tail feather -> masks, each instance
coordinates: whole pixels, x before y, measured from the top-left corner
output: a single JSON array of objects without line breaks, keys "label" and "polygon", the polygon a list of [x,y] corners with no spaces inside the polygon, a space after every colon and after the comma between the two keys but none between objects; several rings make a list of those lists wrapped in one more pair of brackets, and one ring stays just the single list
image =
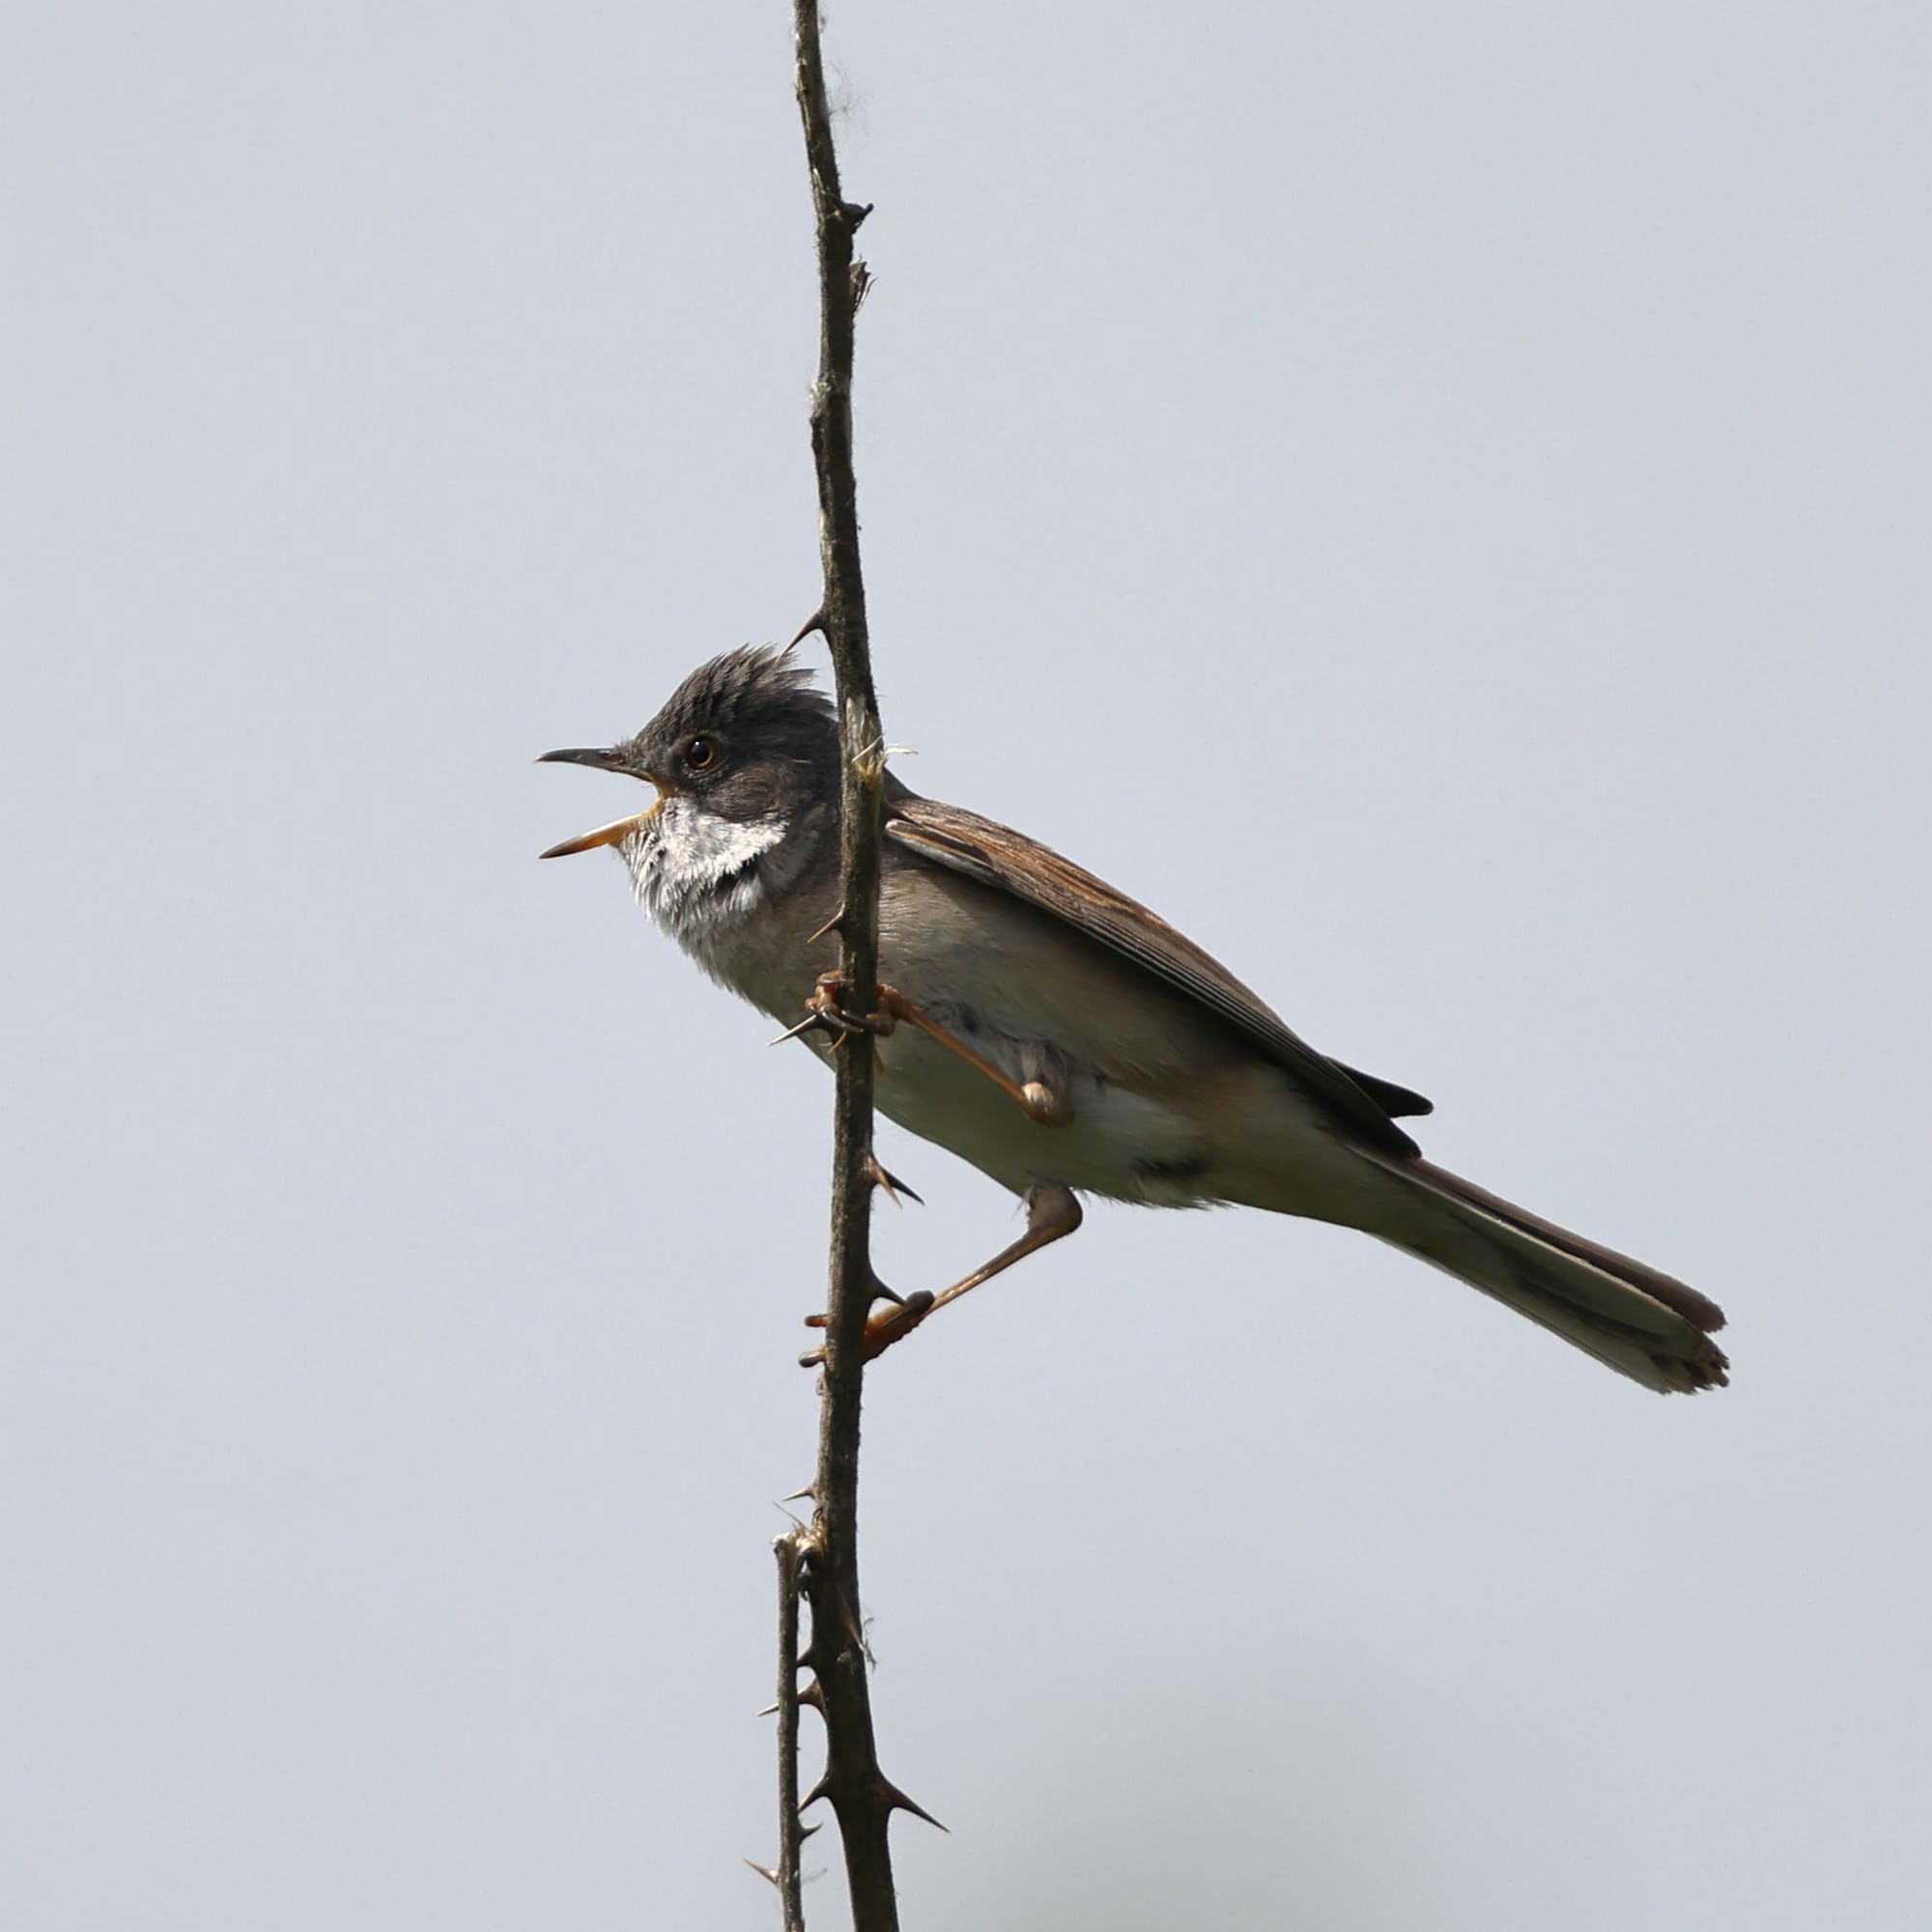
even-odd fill
[{"label": "tail feather", "polygon": [[1549,1223],[1425,1160],[1368,1156],[1407,1184],[1407,1211],[1369,1231],[1459,1277],[1632,1378],[1660,1392],[1690,1391],[1726,1384],[1727,1358],[1708,1337],[1724,1323],[1723,1312],[1707,1298],[1670,1276]]}]

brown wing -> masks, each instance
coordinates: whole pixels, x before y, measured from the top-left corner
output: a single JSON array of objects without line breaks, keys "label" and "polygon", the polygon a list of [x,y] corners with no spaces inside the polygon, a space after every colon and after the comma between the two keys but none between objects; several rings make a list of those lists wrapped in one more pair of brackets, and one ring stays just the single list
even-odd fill
[{"label": "brown wing", "polygon": [[919,797],[893,783],[887,804],[886,837],[909,853],[1005,892],[1059,919],[1196,1001],[1241,1033],[1372,1147],[1392,1154],[1415,1154],[1417,1146],[1391,1121],[1388,1097],[1407,1112],[1429,1112],[1428,1101],[1389,1083],[1364,1081],[1302,1042],[1258,997],[1199,948],[1152,913],[1058,854],[1024,836],[961,809]]}]

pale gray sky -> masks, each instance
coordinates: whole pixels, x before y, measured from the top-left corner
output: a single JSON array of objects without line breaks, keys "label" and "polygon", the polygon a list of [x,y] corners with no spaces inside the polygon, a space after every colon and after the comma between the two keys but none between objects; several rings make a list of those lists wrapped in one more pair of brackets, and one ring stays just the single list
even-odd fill
[{"label": "pale gray sky", "polygon": [[[916,786],[1025,825],[1184,924],[1321,1046],[1434,1095],[1433,1155],[1696,1283],[1729,1307],[1735,1387],[1701,1400],[1652,1399],[1464,1290],[1362,1239],[1264,1216],[1112,1210],[890,1358],[873,1381],[864,1529],[887,1769],[953,1830],[899,1836],[908,1926],[1417,1932],[1918,1926],[1927,1894],[1928,1564],[1923,1011],[1932,25],[1919,5],[907,7],[851,0],[834,13],[849,187],[875,203],[859,397],[863,498],[884,717]],[[537,850],[625,807],[615,782],[528,760],[633,729],[700,657],[792,630],[817,595],[805,406],[816,327],[784,7],[405,4],[42,8],[10,56],[6,837],[7,1161],[0,1919],[23,1932],[770,1927],[774,1901],[739,1861],[771,1855],[772,1502],[809,1473],[814,1396],[791,1361],[820,1293],[829,1083],[650,932],[608,861],[537,867]],[[881,1219],[889,1278],[936,1285],[1010,1236],[1010,1203],[956,1161],[888,1132],[887,1157],[931,1204]],[[845,1922],[827,1833],[813,1927]]]}]

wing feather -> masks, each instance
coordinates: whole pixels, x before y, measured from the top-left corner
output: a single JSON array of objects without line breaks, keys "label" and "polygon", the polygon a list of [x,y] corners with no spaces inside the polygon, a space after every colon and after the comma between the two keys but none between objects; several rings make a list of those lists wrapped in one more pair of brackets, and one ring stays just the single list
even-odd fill
[{"label": "wing feather", "polygon": [[1390,1101],[1408,1113],[1428,1113],[1431,1103],[1400,1087],[1354,1074],[1302,1042],[1254,993],[1187,938],[1147,909],[1042,844],[969,811],[921,797],[894,784],[887,806],[886,837],[909,854],[1011,895],[1098,942],[1212,1012],[1260,1048],[1368,1145],[1390,1154],[1414,1155],[1420,1150],[1392,1121]]}]

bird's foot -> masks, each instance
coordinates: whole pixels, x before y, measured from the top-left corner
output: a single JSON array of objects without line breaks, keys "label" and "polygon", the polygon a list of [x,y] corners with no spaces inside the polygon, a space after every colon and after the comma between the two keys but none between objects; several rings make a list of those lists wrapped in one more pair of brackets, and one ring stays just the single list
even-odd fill
[{"label": "bird's foot", "polygon": [[841,1037],[863,1033],[883,1037],[894,1033],[908,1005],[893,988],[881,985],[877,988],[880,1009],[869,1014],[855,1013],[846,1008],[847,981],[837,971],[820,975],[806,1004],[810,1019]]},{"label": "bird's foot", "polygon": [[[1060,1184],[1041,1184],[1028,1192],[1028,1225],[1024,1234],[979,1268],[937,1294],[923,1290],[902,1299],[874,1277],[873,1297],[893,1304],[887,1311],[868,1315],[862,1345],[862,1359],[869,1361],[911,1332],[939,1308],[953,1301],[1029,1255],[1078,1230],[1083,1215],[1073,1191]],[[801,1367],[821,1366],[826,1356],[822,1347],[800,1356]],[[807,1317],[807,1325],[823,1329],[829,1318],[822,1314]]]},{"label": "bird's foot", "polygon": [[[921,1291],[901,1299],[887,1293],[894,1305],[868,1316],[862,1342],[862,1360],[870,1361],[920,1325],[932,1311],[939,1298],[931,1291]],[[822,1346],[803,1353],[799,1358],[801,1367],[822,1367],[826,1351]],[[822,1313],[806,1317],[806,1326],[823,1329],[829,1319]]]}]

